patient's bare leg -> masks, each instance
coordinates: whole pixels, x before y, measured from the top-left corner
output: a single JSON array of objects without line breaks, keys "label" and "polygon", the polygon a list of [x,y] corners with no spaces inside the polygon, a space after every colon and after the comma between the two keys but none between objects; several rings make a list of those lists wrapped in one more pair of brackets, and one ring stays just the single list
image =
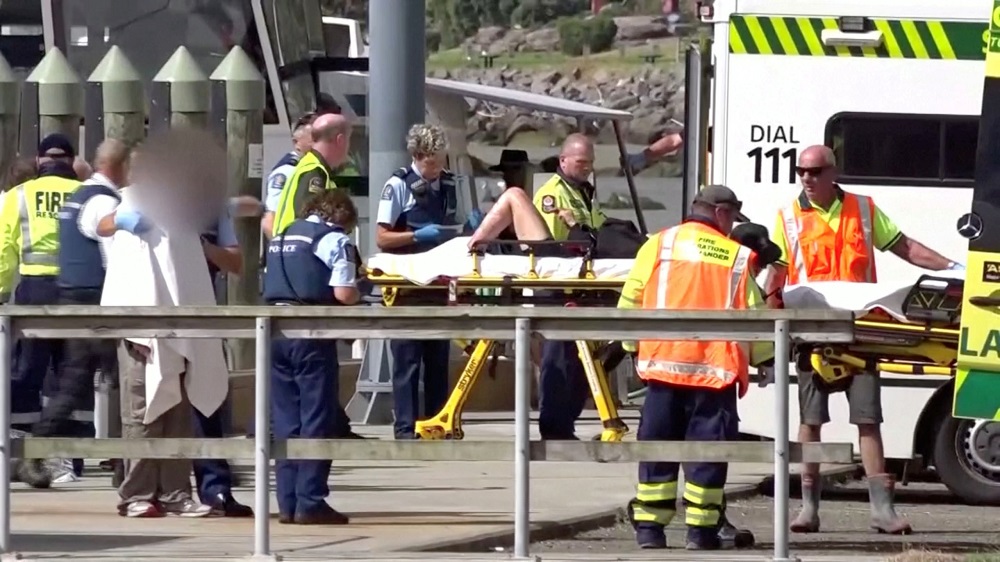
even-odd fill
[{"label": "patient's bare leg", "polygon": [[512,187],[505,190],[484,218],[482,223],[470,239],[469,245],[471,249],[478,241],[495,239],[503,230],[512,225],[518,240],[538,241],[547,239],[550,235],[546,225],[523,189]]}]

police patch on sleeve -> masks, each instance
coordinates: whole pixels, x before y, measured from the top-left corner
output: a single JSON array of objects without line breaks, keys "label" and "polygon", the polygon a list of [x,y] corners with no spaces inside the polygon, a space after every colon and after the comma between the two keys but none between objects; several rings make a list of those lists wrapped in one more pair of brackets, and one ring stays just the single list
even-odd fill
[{"label": "police patch on sleeve", "polygon": [[272,179],[271,183],[271,187],[276,190],[281,190],[285,184],[287,180],[287,176],[284,174],[275,174]]},{"label": "police patch on sleeve", "polygon": [[319,193],[323,192],[325,188],[324,183],[322,178],[318,176],[315,176],[309,179],[308,186],[308,191],[312,193]]},{"label": "police patch on sleeve", "polygon": [[388,184],[384,186],[384,187],[381,193],[380,199],[384,201],[391,201],[393,198],[393,189],[392,185]]},{"label": "police patch on sleeve", "polygon": [[542,212],[547,213],[552,213],[557,211],[556,202],[554,196],[548,195],[542,198],[541,207]]}]

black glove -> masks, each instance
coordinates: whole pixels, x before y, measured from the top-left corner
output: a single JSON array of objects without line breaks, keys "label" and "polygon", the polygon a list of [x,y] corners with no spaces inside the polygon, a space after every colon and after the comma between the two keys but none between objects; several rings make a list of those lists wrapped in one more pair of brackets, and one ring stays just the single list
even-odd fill
[{"label": "black glove", "polygon": [[757,256],[757,265],[763,268],[779,260],[781,256],[781,251],[779,247],[771,241],[766,227],[755,223],[742,223],[733,228],[730,238],[755,252]]}]

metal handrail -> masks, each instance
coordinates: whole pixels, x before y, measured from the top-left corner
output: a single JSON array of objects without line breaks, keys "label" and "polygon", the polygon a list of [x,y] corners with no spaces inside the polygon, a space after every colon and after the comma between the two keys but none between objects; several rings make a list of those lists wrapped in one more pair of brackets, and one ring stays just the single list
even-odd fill
[{"label": "metal handrail", "polygon": [[[0,327],[0,554],[11,553],[11,460],[15,455],[30,458],[89,456],[155,458],[188,458],[253,457],[255,465],[255,512],[254,557],[270,558],[270,461],[275,458],[307,458],[431,460],[515,460],[514,556],[529,556],[529,469],[531,460],[626,462],[669,458],[679,461],[726,462],[758,462],[770,457],[774,463],[774,559],[788,560],[789,461],[848,463],[852,460],[851,444],[801,444],[791,448],[788,441],[789,365],[781,360],[775,366],[775,441],[771,443],[721,443],[715,442],[571,443],[531,442],[529,430],[532,371],[529,353],[515,353],[515,447],[495,442],[427,442],[304,440],[271,440],[270,435],[270,371],[272,338],[370,339],[375,338],[435,339],[477,338],[497,340],[515,339],[515,350],[529,350],[532,335],[558,340],[701,340],[774,341],[776,357],[789,357],[791,340],[823,343],[853,341],[853,312],[823,310],[671,311],[503,307],[265,307],[258,306],[184,307],[4,306]],[[15,338],[251,338],[256,340],[255,407],[256,436],[253,445],[227,440],[176,439],[106,440],[11,438],[11,353]]]}]

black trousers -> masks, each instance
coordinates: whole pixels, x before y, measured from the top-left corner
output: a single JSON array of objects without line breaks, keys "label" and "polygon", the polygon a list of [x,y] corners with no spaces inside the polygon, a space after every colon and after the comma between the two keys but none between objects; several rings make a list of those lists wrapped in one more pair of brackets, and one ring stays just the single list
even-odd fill
[{"label": "black trousers", "polygon": [[[117,388],[117,360],[116,341],[107,339],[68,339],[60,342],[62,346],[61,357],[56,367],[54,391],[42,409],[41,418],[31,430],[34,435],[44,437],[73,434],[77,423],[72,417],[72,413],[90,403],[94,390],[95,375],[99,369],[103,376],[110,378],[113,388]],[[59,305],[100,305],[101,289],[76,289],[60,288],[58,300]]]}]

